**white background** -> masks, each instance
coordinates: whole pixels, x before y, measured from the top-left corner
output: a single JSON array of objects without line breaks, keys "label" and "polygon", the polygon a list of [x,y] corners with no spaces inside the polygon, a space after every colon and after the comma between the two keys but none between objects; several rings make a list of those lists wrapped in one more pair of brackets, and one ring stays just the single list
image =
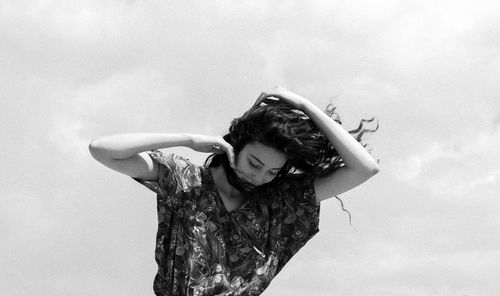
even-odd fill
[{"label": "white background", "polygon": [[[274,280],[263,295],[489,296],[498,294],[500,267],[500,119],[500,1],[98,1],[34,1],[4,0],[0,2],[0,200],[0,295],[152,295],[152,283],[156,270],[153,251],[156,228],[155,195],[128,177],[110,171],[90,157],[87,146],[92,138],[119,132],[183,132],[223,135],[232,119],[243,114],[262,90],[279,85],[301,94],[322,108],[333,100],[347,129],[354,129],[361,118],[378,117],[380,130],[368,138],[374,158],[380,159],[381,172],[362,186],[340,196],[353,215],[353,227],[334,198],[322,203],[320,231]],[[186,149],[173,149],[201,164],[205,156]]]}]

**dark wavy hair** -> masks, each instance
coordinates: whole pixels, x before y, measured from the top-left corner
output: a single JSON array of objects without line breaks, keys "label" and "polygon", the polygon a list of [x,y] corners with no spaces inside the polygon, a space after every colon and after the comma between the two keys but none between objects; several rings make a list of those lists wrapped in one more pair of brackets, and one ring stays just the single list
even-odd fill
[{"label": "dark wavy hair", "polygon": [[[271,183],[279,182],[285,175],[299,172],[315,176],[325,176],[346,165],[341,157],[327,137],[305,113],[282,100],[266,99],[261,104],[253,106],[240,117],[233,119],[227,134],[222,138],[232,145],[236,155],[249,143],[258,142],[284,152],[287,159],[286,163]],[[367,123],[373,122],[375,118],[361,120],[357,128],[347,131],[367,149],[367,144],[363,142],[364,135],[377,131],[379,126],[377,121],[375,129],[366,128]],[[234,173],[229,167],[229,163],[226,155],[213,154],[206,160],[205,165],[209,162],[211,166],[217,166],[222,163],[228,172],[228,178],[233,186],[238,186],[238,181],[231,181],[237,178]],[[324,111],[334,121],[341,125],[342,123],[334,105],[329,103]],[[341,203],[341,209],[349,215],[349,222],[351,225],[351,213],[344,208],[343,202],[337,195],[335,197]]]},{"label": "dark wavy hair", "polygon": [[[247,143],[257,142],[274,148],[285,153],[288,162],[278,174],[278,178],[290,173],[298,172],[316,176],[325,176],[345,165],[341,157],[325,135],[304,112],[294,108],[289,104],[282,100],[267,99],[259,105],[254,105],[240,117],[233,120],[229,129],[229,133],[224,136],[225,140],[233,146],[235,154],[239,153]],[[358,128],[348,131],[352,136],[366,148],[367,144],[363,143],[363,136],[367,133],[373,133],[378,129],[378,125],[373,129],[366,128],[366,123],[374,122],[374,118],[361,120]],[[325,109],[325,113],[338,123],[342,124],[334,106],[330,103]]]}]

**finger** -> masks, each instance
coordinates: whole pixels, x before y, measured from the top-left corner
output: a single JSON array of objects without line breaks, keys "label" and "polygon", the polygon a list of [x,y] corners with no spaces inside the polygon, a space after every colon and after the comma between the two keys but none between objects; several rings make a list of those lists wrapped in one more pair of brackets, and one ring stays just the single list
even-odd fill
[{"label": "finger", "polygon": [[275,103],[273,102],[283,98],[277,93],[271,90],[269,91],[265,91],[260,94],[257,100],[256,105],[259,105],[263,103],[267,103],[267,102],[271,101],[271,103]]},{"label": "finger", "polygon": [[230,162],[230,166],[234,169],[236,167],[235,162],[235,158],[234,151],[232,146],[228,144],[229,148],[228,150],[229,152],[228,157]]},{"label": "finger", "polygon": [[265,98],[273,98],[280,99],[284,99],[286,98],[282,95],[278,93],[267,93]]},{"label": "finger", "polygon": [[282,87],[280,86],[276,86],[265,92],[269,95],[279,97],[284,95],[285,91],[286,90]]},{"label": "finger", "polygon": [[255,104],[253,105],[256,106],[257,106],[261,104],[262,102],[266,97],[266,93],[264,92],[262,92],[258,97],[256,100]]},{"label": "finger", "polygon": [[267,97],[263,99],[262,102],[263,103],[267,105],[276,106],[274,105],[279,105],[282,100],[278,98],[274,97]]},{"label": "finger", "polygon": [[225,144],[226,149],[225,150],[229,160],[230,166],[233,168],[235,168],[235,161],[234,150],[232,146],[228,143],[226,141],[226,146]]},{"label": "finger", "polygon": [[216,144],[215,144],[213,145],[212,146],[212,151],[217,154],[221,154],[225,152],[220,148],[220,146]]},{"label": "finger", "polygon": [[280,93],[273,90],[268,90],[270,91],[266,91],[262,93],[261,92],[261,96],[259,96],[260,102],[262,102],[269,98],[282,99],[282,95],[280,95]]}]

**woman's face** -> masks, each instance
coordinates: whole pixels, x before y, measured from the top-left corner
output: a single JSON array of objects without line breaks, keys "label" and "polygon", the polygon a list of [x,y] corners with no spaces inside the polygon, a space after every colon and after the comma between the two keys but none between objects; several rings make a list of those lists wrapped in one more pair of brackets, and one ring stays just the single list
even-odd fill
[{"label": "woman's face", "polygon": [[237,156],[235,172],[238,177],[248,184],[244,184],[245,189],[250,190],[254,187],[259,186],[272,181],[276,176],[280,170],[285,164],[287,160],[284,153],[269,146],[256,142],[251,142],[244,146]]}]

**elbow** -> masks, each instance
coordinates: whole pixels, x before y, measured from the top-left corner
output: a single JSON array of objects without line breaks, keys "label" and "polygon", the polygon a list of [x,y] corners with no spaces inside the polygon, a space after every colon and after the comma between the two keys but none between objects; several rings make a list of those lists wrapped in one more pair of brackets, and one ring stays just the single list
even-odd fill
[{"label": "elbow", "polygon": [[377,174],[380,170],[380,167],[375,163],[372,164],[368,166],[364,166],[359,172],[360,176],[361,174],[365,180],[366,180],[372,177]]},{"label": "elbow", "polygon": [[380,168],[377,163],[373,163],[373,165],[372,165],[366,169],[366,173],[368,178],[370,178],[379,173],[380,169]]},{"label": "elbow", "polygon": [[88,147],[89,151],[93,158],[99,161],[103,159],[105,155],[105,150],[98,139],[95,139],[90,142]]},{"label": "elbow", "polygon": [[98,150],[98,140],[96,139],[92,139],[94,140],[91,140],[88,146],[89,151],[92,153],[93,153]]}]

